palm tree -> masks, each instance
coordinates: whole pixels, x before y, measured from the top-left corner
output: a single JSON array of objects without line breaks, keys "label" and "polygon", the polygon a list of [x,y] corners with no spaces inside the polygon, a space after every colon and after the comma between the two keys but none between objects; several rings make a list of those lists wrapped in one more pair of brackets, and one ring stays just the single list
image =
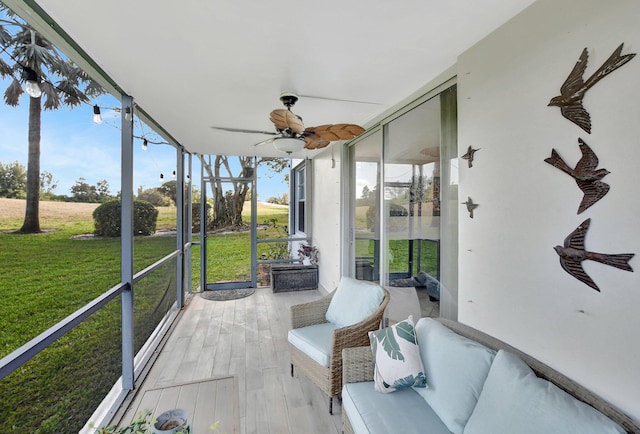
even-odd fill
[{"label": "palm tree", "polygon": [[[28,154],[25,219],[19,233],[37,233],[41,231],[39,221],[40,179],[40,140],[42,107],[46,110],[57,110],[63,105],[73,108],[83,103],[89,103],[89,98],[103,94],[105,91],[75,64],[61,55],[54,46],[26,24],[18,20],[14,13],[4,5],[0,4],[0,42],[2,49],[9,56],[7,60],[0,58],[0,77],[12,79],[4,94],[5,103],[13,107],[18,106],[24,91],[20,82],[27,78],[27,74],[34,73],[42,92],[41,96],[29,96]],[[50,78],[58,81],[54,86]]]}]

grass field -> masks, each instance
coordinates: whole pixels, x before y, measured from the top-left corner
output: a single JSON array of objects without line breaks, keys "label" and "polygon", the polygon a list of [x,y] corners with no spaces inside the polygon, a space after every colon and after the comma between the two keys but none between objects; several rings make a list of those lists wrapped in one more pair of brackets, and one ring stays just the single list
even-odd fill
[{"label": "grass field", "polygon": [[[0,356],[4,356],[120,282],[120,239],[78,239],[76,235],[89,234],[93,231],[92,214],[97,204],[42,202],[40,209],[41,234],[23,235],[13,233],[21,226],[24,213],[24,200],[0,199],[0,293],[3,301],[0,305]],[[116,299],[100,311],[21,368],[0,382],[0,420],[14,432],[52,433],[75,432],[83,425],[120,374],[120,300]],[[135,306],[136,347],[140,345],[166,307],[175,297],[171,291],[175,286],[175,267],[168,265],[144,279],[134,292]],[[233,262],[248,260],[247,255],[237,259],[232,255],[242,245],[249,245],[249,231],[224,235],[210,235],[210,266],[224,258],[222,269],[235,270],[243,267]],[[134,270],[139,271],[176,249],[176,236],[137,237],[134,241]],[[259,207],[258,222],[271,219],[286,225],[287,207]],[[157,229],[175,228],[175,208],[161,206]],[[196,245],[193,250],[194,288],[198,287],[199,249]]]}]

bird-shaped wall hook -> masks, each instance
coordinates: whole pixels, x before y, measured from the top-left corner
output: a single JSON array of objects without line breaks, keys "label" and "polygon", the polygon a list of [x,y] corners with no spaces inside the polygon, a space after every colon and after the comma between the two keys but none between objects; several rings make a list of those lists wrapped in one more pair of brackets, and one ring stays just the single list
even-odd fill
[{"label": "bird-shaped wall hook", "polygon": [[469,213],[469,217],[473,219],[474,217],[474,210],[479,206],[478,204],[474,204],[471,198],[469,196],[467,200],[467,201],[460,204],[462,204],[466,205],[467,209],[467,210]]},{"label": "bird-shaped wall hook", "polygon": [[586,69],[588,58],[588,52],[586,47],[566,80],[561,87],[561,95],[555,97],[550,100],[548,106],[556,106],[560,107],[562,115],[567,119],[575,123],[588,133],[591,133],[591,122],[589,113],[585,110],[582,103],[585,93],[600,80],[632,59],[636,54],[620,55],[624,44],[621,44],[596,72],[585,81],[583,80],[583,76]]},{"label": "bird-shaped wall hook", "polygon": [[590,224],[590,219],[587,219],[570,234],[564,239],[564,246],[555,246],[555,251],[559,255],[562,268],[568,273],[574,277],[599,292],[600,290],[593,280],[587,275],[582,266],[583,260],[592,260],[627,271],[633,272],[632,268],[628,263],[630,259],[634,257],[634,253],[618,254],[605,254],[592,252],[585,250],[585,237]]},{"label": "bird-shaped wall hook", "polygon": [[607,194],[610,188],[608,184],[600,180],[610,172],[605,169],[595,169],[598,165],[599,161],[596,155],[588,145],[580,138],[578,140],[580,149],[583,157],[579,160],[574,169],[571,169],[560,156],[555,149],[552,149],[551,157],[545,159],[544,161],[573,177],[583,193],[583,198],[576,213],[579,214],[594,204]]},{"label": "bird-shaped wall hook", "polygon": [[473,167],[474,154],[481,148],[475,149],[470,146],[469,145],[467,152],[460,158],[468,160],[468,166],[469,168]]}]

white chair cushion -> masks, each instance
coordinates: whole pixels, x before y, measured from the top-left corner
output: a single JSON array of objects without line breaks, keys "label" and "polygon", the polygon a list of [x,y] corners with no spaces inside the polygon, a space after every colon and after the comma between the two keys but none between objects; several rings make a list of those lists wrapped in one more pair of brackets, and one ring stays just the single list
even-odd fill
[{"label": "white chair cushion", "polygon": [[288,335],[288,341],[297,348],[319,364],[325,367],[329,367],[332,345],[332,338],[333,330],[339,328],[336,324],[330,323],[323,323],[289,330]]},{"label": "white chair cushion", "polygon": [[333,297],[331,301],[325,316],[328,321],[343,327],[349,326],[357,323],[369,317],[378,309],[384,298],[384,291],[380,285],[371,282],[358,280],[350,277],[343,276],[340,281]]},{"label": "white chair cushion", "polygon": [[516,434],[620,434],[625,432],[621,427],[593,408],[573,397],[546,380],[537,377],[528,365],[513,354],[500,350],[496,356],[475,409],[464,430],[464,434]]},{"label": "white chair cushion", "polygon": [[459,335],[433,319],[421,318],[415,326],[418,344],[427,377],[427,388],[414,389],[419,393],[453,433],[461,434],[467,422],[473,411],[486,379],[493,360],[495,356],[495,352],[479,343]]}]

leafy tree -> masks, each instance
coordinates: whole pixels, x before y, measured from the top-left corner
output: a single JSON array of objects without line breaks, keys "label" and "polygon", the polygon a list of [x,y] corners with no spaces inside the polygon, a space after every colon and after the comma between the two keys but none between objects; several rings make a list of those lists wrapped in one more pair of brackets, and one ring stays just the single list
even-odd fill
[{"label": "leafy tree", "polygon": [[166,206],[170,205],[170,199],[162,192],[160,188],[155,188],[145,189],[139,188],[137,196],[137,199],[148,202],[156,206]]},{"label": "leafy tree", "polygon": [[288,193],[283,193],[281,196],[277,197],[270,197],[267,199],[267,203],[271,203],[281,205],[288,205],[289,203],[289,197]]},{"label": "leafy tree", "polygon": [[[217,229],[227,227],[237,227],[242,226],[242,212],[244,204],[250,194],[250,181],[231,181],[232,189],[224,192],[221,177],[237,178],[248,177],[249,171],[253,169],[254,157],[238,156],[239,173],[232,173],[231,164],[228,156],[222,155],[216,155],[213,164],[201,155],[198,156],[209,177],[213,180],[211,184],[213,201],[213,216],[210,228]],[[256,165],[263,163],[267,164],[274,173],[281,172],[289,166],[289,159],[264,158],[256,161]]]},{"label": "leafy tree", "polygon": [[86,182],[85,178],[80,177],[71,188],[71,200],[75,202],[79,202],[92,203],[98,202],[98,193],[95,186],[92,186]]},{"label": "leafy tree", "polygon": [[[4,94],[4,100],[7,105],[17,107],[24,92],[20,82],[28,70],[36,73],[43,96],[29,96],[28,147],[27,179],[26,184],[26,208],[24,221],[20,231],[24,233],[40,233],[39,212],[40,188],[40,141],[42,107],[46,110],[55,110],[64,105],[72,108],[89,102],[89,98],[103,94],[105,91],[75,64],[61,55],[54,46],[16,16],[7,6],[0,3],[0,43],[9,57],[0,59],[0,76],[13,79]],[[52,79],[58,82],[52,84]]]},{"label": "leafy tree", "polygon": [[362,199],[367,200],[370,198],[371,194],[371,192],[368,186],[366,185],[365,185],[362,190],[361,197]]},{"label": "leafy tree", "polygon": [[109,190],[109,183],[105,180],[101,180],[94,186],[87,183],[85,178],[80,177],[71,188],[71,201],[76,202],[94,203],[101,202],[103,203],[114,199]]},{"label": "leafy tree", "polygon": [[0,197],[13,198],[24,198],[26,194],[26,168],[16,160],[15,162],[4,165],[0,162]]},{"label": "leafy tree", "polygon": [[105,201],[110,200],[114,197],[110,194],[110,191],[108,181],[103,179],[103,180],[98,181],[95,188],[97,195],[98,202],[107,202]]},{"label": "leafy tree", "polygon": [[165,196],[171,201],[175,204],[176,202],[176,190],[177,182],[174,180],[170,180],[172,181],[164,182],[158,189],[158,190],[161,194]]},{"label": "leafy tree", "polygon": [[40,189],[42,193],[47,194],[53,194],[58,185],[58,181],[53,179],[53,174],[47,171],[42,171],[40,178]]}]

